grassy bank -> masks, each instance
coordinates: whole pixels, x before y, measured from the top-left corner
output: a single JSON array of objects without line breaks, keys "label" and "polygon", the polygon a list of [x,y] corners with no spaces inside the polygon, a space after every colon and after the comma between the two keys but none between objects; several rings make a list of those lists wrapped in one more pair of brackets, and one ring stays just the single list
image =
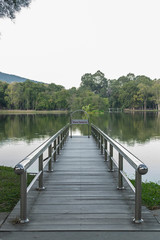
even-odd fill
[{"label": "grassy bank", "polygon": [[[20,176],[16,175],[14,172],[13,168],[0,166],[0,212],[10,212],[14,207],[19,200],[20,198]],[[160,208],[160,185],[156,183],[152,182],[143,182],[142,185],[142,204],[151,209],[151,210]],[[33,177],[34,176],[28,175],[28,186],[31,181],[32,181]],[[136,181],[132,180],[131,181],[134,186],[135,182]]]},{"label": "grassy bank", "polygon": [[45,110],[44,111],[36,110],[38,111],[34,110],[0,110],[0,114],[66,114],[69,112],[66,110],[51,110],[49,111]]},{"label": "grassy bank", "polygon": [[[142,185],[142,204],[144,205],[151,210],[158,209],[160,208],[160,185],[156,183],[152,182],[143,182]],[[135,180],[131,180],[132,184],[135,185]]]},{"label": "grassy bank", "polygon": [[[16,175],[14,172],[13,168],[0,166],[0,212],[10,212],[14,207],[19,200],[20,198],[20,176]],[[30,183],[33,178],[33,176],[28,175],[28,184]]]}]

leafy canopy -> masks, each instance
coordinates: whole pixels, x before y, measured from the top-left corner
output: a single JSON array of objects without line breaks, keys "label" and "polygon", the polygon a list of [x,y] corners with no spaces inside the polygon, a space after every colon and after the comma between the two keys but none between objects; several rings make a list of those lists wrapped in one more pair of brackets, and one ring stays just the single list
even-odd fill
[{"label": "leafy canopy", "polygon": [[21,8],[26,7],[28,7],[31,1],[32,0],[0,0],[0,18],[7,17],[11,19],[14,19],[15,18],[15,14],[21,10]]}]

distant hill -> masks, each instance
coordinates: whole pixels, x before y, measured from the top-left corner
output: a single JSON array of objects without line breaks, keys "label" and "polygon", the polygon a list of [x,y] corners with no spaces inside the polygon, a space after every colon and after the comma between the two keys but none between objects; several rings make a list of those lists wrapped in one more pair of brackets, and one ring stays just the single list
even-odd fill
[{"label": "distant hill", "polygon": [[8,74],[0,72],[0,81],[7,82],[7,83],[16,82],[25,82],[27,80],[34,81],[32,82],[36,82],[38,81],[31,80],[27,78],[20,77],[15,75]]}]

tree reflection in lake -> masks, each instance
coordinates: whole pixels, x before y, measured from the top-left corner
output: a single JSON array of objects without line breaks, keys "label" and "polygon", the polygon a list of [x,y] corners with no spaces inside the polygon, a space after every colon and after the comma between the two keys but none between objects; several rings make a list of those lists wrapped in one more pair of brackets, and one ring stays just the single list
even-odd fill
[{"label": "tree reflection in lake", "polygon": [[[90,121],[96,125],[113,138],[117,140],[126,147],[149,166],[149,179],[153,179],[153,175],[156,180],[160,180],[157,169],[159,169],[159,157],[158,159],[160,140],[160,118],[157,112],[137,112],[133,113],[110,113],[102,115],[90,115]],[[0,165],[13,166],[47,139],[69,122],[70,116],[63,114],[59,115],[47,114],[14,114],[10,115],[0,115]],[[88,129],[87,125],[73,125],[73,135],[77,134],[84,135],[88,135]],[[78,119],[85,116],[74,116]]]},{"label": "tree reflection in lake", "polygon": [[18,140],[22,139],[25,141],[29,142],[33,140],[34,139],[41,138],[45,138],[51,136],[64,126],[69,120],[69,119],[68,115],[63,115],[43,114],[28,114],[30,115],[25,114],[21,115],[20,114],[16,115],[0,115],[0,141],[2,141],[10,139]]}]

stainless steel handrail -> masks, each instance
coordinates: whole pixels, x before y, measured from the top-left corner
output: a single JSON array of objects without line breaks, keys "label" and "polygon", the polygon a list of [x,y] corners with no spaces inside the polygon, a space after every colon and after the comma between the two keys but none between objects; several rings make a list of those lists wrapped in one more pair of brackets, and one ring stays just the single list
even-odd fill
[{"label": "stainless steel handrail", "polygon": [[[56,155],[59,154],[60,150],[64,144],[65,141],[69,134],[69,128],[70,124],[68,122],[68,124],[57,132],[57,133],[47,140],[21,161],[15,166],[14,170],[16,174],[20,175],[21,180],[20,195],[21,195],[20,202],[20,223],[25,223],[29,222],[29,220],[27,216],[27,194],[37,179],[39,179],[39,185],[38,190],[44,190],[45,188],[43,184],[43,170],[48,164],[48,171],[51,172],[53,171],[53,167],[52,160],[56,161]],[[27,170],[39,157],[39,170],[30,184],[28,188],[27,187]],[[43,159],[43,155],[44,151],[48,148],[48,157],[45,159]]]},{"label": "stainless steel handrail", "polygon": [[[113,149],[117,150],[119,154],[118,169],[118,185],[117,189],[122,190],[124,189],[123,182],[123,178],[127,179],[127,178],[124,173],[123,168],[123,157],[135,170],[135,216],[133,220],[136,223],[140,223],[144,221],[141,217],[141,189],[142,175],[147,174],[148,170],[147,166],[139,159],[131,153],[129,151],[116,141],[114,140],[106,134],[99,128],[93,124],[91,124],[91,130],[92,134],[96,140],[98,145],[101,150],[101,154],[105,153],[105,160],[107,161],[109,157],[109,164],[110,162],[109,171],[112,172],[113,170],[113,165],[114,161],[113,156]],[[134,191],[134,187],[131,187],[131,183],[129,184],[132,190]],[[108,147],[108,142],[109,144],[109,150]]]}]

